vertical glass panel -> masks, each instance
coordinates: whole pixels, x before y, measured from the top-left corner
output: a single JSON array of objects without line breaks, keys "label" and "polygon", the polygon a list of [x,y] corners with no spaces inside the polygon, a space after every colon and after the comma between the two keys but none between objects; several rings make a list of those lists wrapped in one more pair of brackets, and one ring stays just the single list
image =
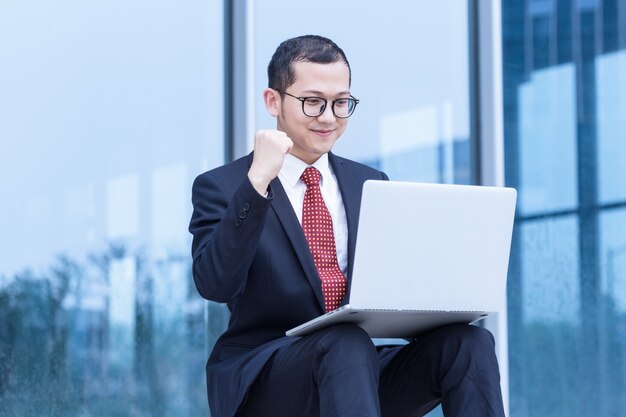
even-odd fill
[{"label": "vertical glass panel", "polygon": [[[279,42],[295,36],[317,34],[331,38],[344,50],[352,68],[351,93],[361,100],[344,135],[332,150],[339,155],[360,161],[385,171],[391,179],[430,182],[471,183],[473,164],[470,146],[470,82],[468,26],[468,2],[453,0],[430,2],[412,2],[400,1],[364,3],[358,0],[339,1],[295,2],[287,0],[264,0],[255,10],[254,62],[255,66],[256,128],[274,128],[277,122],[268,115],[261,99],[263,90],[267,85],[266,67]],[[437,409],[432,415],[440,415]]]},{"label": "vertical glass panel", "polygon": [[616,211],[609,211],[602,214],[600,218],[601,239],[602,269],[602,292],[606,303],[611,305],[615,312],[624,315],[626,311],[626,210],[621,209]]},{"label": "vertical glass panel", "polygon": [[575,217],[564,218],[524,223],[520,228],[521,244],[520,250],[524,255],[521,263],[521,267],[525,277],[522,283],[523,315],[524,324],[542,323],[575,325],[580,323],[580,300],[578,280],[579,275],[578,252],[578,242],[576,238],[578,231],[577,222]]},{"label": "vertical glass panel", "polygon": [[[512,253],[512,273],[509,279],[515,292],[509,292],[511,405],[511,416],[622,416],[626,407],[623,393],[626,386],[625,290],[626,262],[621,254],[625,251],[626,219],[624,207],[626,192],[624,161],[626,157],[624,141],[626,102],[626,55],[623,50],[600,56],[602,51],[613,50],[624,26],[617,24],[623,2],[586,0],[552,2],[557,14],[555,24],[550,26],[548,43],[555,46],[557,53],[544,63],[548,68],[537,72],[536,51],[548,45],[528,36],[536,23],[527,16],[549,2],[502,1],[504,44],[514,46],[504,50],[505,107],[517,109],[504,116],[507,135],[507,182],[519,186],[520,210],[516,228],[526,236],[518,238],[518,249]],[[564,220],[562,210],[574,213],[570,227],[554,226]],[[555,242],[546,249],[541,241]],[[537,226],[552,223],[550,227]]]},{"label": "vertical glass panel", "polygon": [[573,65],[568,64],[534,72],[529,81],[519,86],[519,120],[520,184],[518,202],[519,211],[524,215],[547,211],[555,211],[576,208],[578,195],[577,190],[576,106],[575,69]]},{"label": "vertical glass panel", "polygon": [[528,6],[530,14],[534,16],[540,16],[549,15],[553,13],[554,9],[554,0],[530,0]]},{"label": "vertical glass panel", "polygon": [[191,213],[190,195],[192,179],[199,173],[223,162],[222,93],[222,2],[181,3],[169,0],[89,2],[70,0],[52,2],[35,0],[28,2],[0,2],[0,196],[0,391],[0,414],[26,416],[56,415],[123,416],[195,416],[207,414],[204,367],[208,353],[207,308],[193,287],[190,270],[188,221]]},{"label": "vertical glass panel", "polygon": [[626,51],[621,51],[601,56],[596,58],[597,90],[597,129],[599,166],[599,198],[602,203],[626,200],[626,111]]},{"label": "vertical glass panel", "polygon": [[[518,226],[519,249],[522,293],[509,293],[509,305],[521,305],[521,319],[518,326],[509,326],[510,386],[511,394],[511,415],[518,416],[580,415],[581,389],[585,382],[581,380],[581,363],[584,359],[581,325],[581,303],[578,284],[579,268],[577,236],[578,232],[577,219],[574,215],[562,218],[543,220],[524,223]],[[517,319],[517,312],[510,312]]]},{"label": "vertical glass panel", "polygon": [[605,212],[600,216],[602,285],[599,306],[600,316],[598,320],[600,338],[599,343],[601,370],[601,383],[605,391],[604,399],[607,415],[620,415],[626,408],[626,398],[624,394],[626,390],[626,209]]},{"label": "vertical glass panel", "polygon": [[287,38],[311,33],[330,37],[345,51],[352,68],[352,93],[361,100],[345,134],[333,150],[338,154],[373,165],[385,171],[394,180],[471,183],[469,84],[468,17],[467,2],[461,1],[368,3],[367,8],[358,0],[295,3],[287,0],[266,0],[255,11],[255,95],[258,99],[255,118],[257,128],[271,128],[276,124],[264,108],[261,98],[262,91],[267,85],[266,67],[278,44]]}]

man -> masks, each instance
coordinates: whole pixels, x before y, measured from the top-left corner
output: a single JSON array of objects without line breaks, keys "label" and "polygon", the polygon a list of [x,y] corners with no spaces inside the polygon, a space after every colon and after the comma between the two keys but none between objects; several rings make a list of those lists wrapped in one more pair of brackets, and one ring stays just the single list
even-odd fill
[{"label": "man", "polygon": [[191,221],[194,282],[200,294],[210,300],[228,303],[231,316],[227,331],[218,340],[207,364],[208,394],[212,417],[351,416],[415,416],[425,414],[441,402],[446,416],[504,416],[492,335],[485,330],[469,325],[446,326],[430,332],[403,346],[376,347],[362,329],[352,325],[336,325],[303,337],[285,337],[285,331],[348,302],[362,185],[367,179],[388,179],[384,173],[330,153],[359,101],[350,95],[351,69],[343,51],[329,39],[317,36],[302,36],[281,43],[268,66],[269,86],[262,95],[268,112],[277,119],[277,129],[257,131],[253,154],[198,176],[193,187],[194,212]]}]

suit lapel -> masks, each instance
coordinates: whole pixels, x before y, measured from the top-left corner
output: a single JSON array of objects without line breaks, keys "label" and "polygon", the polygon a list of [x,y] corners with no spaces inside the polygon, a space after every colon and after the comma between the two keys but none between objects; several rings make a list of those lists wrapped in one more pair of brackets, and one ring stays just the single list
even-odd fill
[{"label": "suit lapel", "polygon": [[321,286],[321,282],[307,242],[304,233],[286,193],[279,179],[275,178],[270,184],[271,189],[273,193],[272,207],[293,247],[295,252],[309,282],[314,292],[321,309],[325,312],[324,301]]},{"label": "suit lapel", "polygon": [[[279,178],[275,178],[270,184],[273,194],[272,207],[292,245],[308,281],[312,288],[321,310],[325,312],[325,306],[320,279],[301,226]],[[329,162],[337,179],[346,213],[348,228],[348,292],[342,304],[346,304],[349,299],[354,259],[360,202],[361,185],[354,181],[353,177],[340,158],[329,152]],[[252,154],[249,154],[249,165],[252,161]]]},{"label": "suit lapel", "polygon": [[349,290],[351,286],[352,274],[356,241],[356,238],[360,205],[361,186],[354,179],[354,177],[344,165],[343,161],[330,152],[329,154],[329,161],[332,167],[338,183],[346,213],[348,228],[348,293],[344,300],[344,305],[349,299]]}]

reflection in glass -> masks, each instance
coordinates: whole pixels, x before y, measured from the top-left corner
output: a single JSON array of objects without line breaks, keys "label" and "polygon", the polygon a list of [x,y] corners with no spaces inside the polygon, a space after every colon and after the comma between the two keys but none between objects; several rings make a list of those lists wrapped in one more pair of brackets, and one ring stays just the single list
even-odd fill
[{"label": "reflection in glass", "polygon": [[454,140],[452,123],[453,119],[451,102],[447,102],[440,106],[430,106],[408,110],[397,114],[382,116],[380,126],[380,168],[392,178],[417,181],[447,183],[467,183],[469,179],[469,166],[455,172],[455,158],[459,158],[457,154],[470,151],[467,145],[467,140]]},{"label": "reflection in glass", "polygon": [[[384,171],[394,180],[458,183],[468,184],[475,181],[470,141],[470,81],[468,29],[468,1],[444,0],[433,2],[368,2],[366,8],[361,0],[302,2],[283,0],[265,0],[255,8],[254,65],[255,129],[275,128],[277,122],[269,116],[261,99],[263,90],[267,85],[266,67],[278,44],[287,38],[307,34],[319,34],[331,38],[344,50],[352,68],[351,93],[360,99],[357,111],[350,118],[346,131],[332,152],[368,164]],[[350,19],[349,30],[346,30],[346,17]],[[440,415],[439,407],[431,416]]]},{"label": "reflection in glass", "polygon": [[576,98],[574,65],[566,64],[561,66],[553,67],[534,72],[529,81],[519,86],[519,122],[520,176],[521,186],[519,192],[518,203],[520,212],[525,215],[541,212],[571,209],[577,206],[577,187],[576,118]]},{"label": "reflection in glass", "polygon": [[579,415],[585,381],[580,378],[586,359],[584,337],[581,324],[581,302],[579,293],[578,270],[577,220],[574,215],[562,218],[541,220],[521,224],[516,230],[520,242],[517,255],[522,254],[520,272],[523,277],[521,294],[509,292],[510,305],[514,305],[521,299],[521,321],[516,321],[518,326],[509,326],[511,416]]},{"label": "reflection in glass", "polygon": [[221,94],[221,12],[212,1],[182,5],[172,1],[97,2],[90,4],[77,0],[59,2],[0,2],[0,48],[3,62],[0,80],[0,194],[4,195],[0,211],[0,415],[26,417],[55,416],[207,416],[204,368],[208,353],[207,304],[196,294],[190,270],[188,221],[191,211],[190,190],[194,175],[223,162],[221,103],[210,100]]},{"label": "reflection in glass", "polygon": [[598,106],[597,112],[598,120],[599,198],[602,203],[607,203],[626,200],[626,78],[626,51],[622,50],[617,52],[597,57],[596,61]]},{"label": "reflection in glass", "polygon": [[[431,2],[411,2],[385,3],[373,2],[365,8],[359,0],[336,2],[296,3],[286,0],[265,0],[262,7],[255,8],[255,32],[254,43],[255,74],[254,97],[258,98],[255,115],[257,129],[275,127],[275,120],[269,117],[261,99],[263,90],[267,84],[265,69],[278,44],[289,37],[312,33],[330,37],[345,51],[352,68],[351,92],[360,99],[357,111],[352,115],[346,132],[333,149],[337,154],[372,165],[386,172],[391,179],[431,182],[468,183],[473,182],[470,140],[468,3],[454,0]],[[372,31],[370,27],[379,27],[382,22],[394,22],[380,31]],[[351,16],[350,31],[345,31],[345,16]],[[304,19],[288,19],[295,15],[308,17]],[[355,16],[354,9],[362,12]],[[278,18],[280,26],[274,25]]]},{"label": "reflection in glass", "polygon": [[578,283],[579,269],[578,254],[579,250],[577,242],[578,228],[577,222],[574,216],[543,221],[526,222],[519,227],[520,243],[520,250],[524,255],[521,264],[521,270],[526,278],[522,284],[523,320],[525,324],[557,324],[580,325],[581,304]]},{"label": "reflection in glass", "polygon": [[626,370],[624,366],[626,351],[624,300],[626,265],[624,260],[626,191],[624,183],[624,104],[626,99],[624,46],[618,29],[624,27],[619,2],[531,2],[529,10],[524,1],[502,1],[504,45],[503,55],[505,116],[507,183],[518,188],[520,201],[509,279],[509,333],[511,417],[574,416],[622,416],[625,409]]},{"label": "reflection in glass", "polygon": [[601,316],[597,323],[602,326],[601,333],[600,354],[603,361],[602,377],[604,386],[613,388],[616,395],[610,395],[605,398],[607,409],[613,411],[616,415],[626,409],[626,398],[623,394],[623,390],[626,385],[626,208],[620,210],[604,212],[600,218],[602,277],[600,305]]},{"label": "reflection in glass", "polygon": [[626,319],[626,209],[622,209],[615,211],[608,211],[602,214],[600,221],[600,228],[602,237],[601,241],[602,289],[603,298],[611,307],[615,315],[620,316]]}]

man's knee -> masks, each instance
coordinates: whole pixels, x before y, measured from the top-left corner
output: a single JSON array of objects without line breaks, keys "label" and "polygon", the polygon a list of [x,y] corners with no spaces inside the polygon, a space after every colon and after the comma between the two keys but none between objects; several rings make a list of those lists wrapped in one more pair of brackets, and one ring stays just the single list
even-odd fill
[{"label": "man's knee", "polygon": [[471,325],[453,325],[448,330],[446,340],[444,343],[444,361],[451,360],[458,364],[464,363],[477,369],[489,369],[497,367],[497,361],[495,353],[495,343],[494,338],[490,331],[483,328]]},{"label": "man's knee", "polygon": [[326,355],[341,359],[346,364],[365,363],[378,366],[378,357],[375,346],[367,333],[361,328],[357,326],[349,324],[340,324],[325,328],[317,332],[318,341],[316,346]]},{"label": "man's knee", "polygon": [[340,345],[343,346],[350,346],[357,350],[366,349],[366,350],[373,349],[374,345],[366,331],[356,325],[350,324],[339,324],[327,327],[318,331],[319,343],[325,347],[334,348]]},{"label": "man's knee", "polygon": [[482,351],[495,351],[495,340],[492,334],[489,330],[477,326],[469,325],[461,325],[457,327],[457,337],[462,344],[473,350]]},{"label": "man's knee", "polygon": [[[493,335],[487,330],[483,328],[471,325],[461,324],[455,324],[440,327],[424,337],[432,349],[440,349],[444,358],[450,355],[457,357],[459,355],[471,357],[486,357],[495,352],[495,343]],[[417,338],[418,344],[421,339]]]}]

